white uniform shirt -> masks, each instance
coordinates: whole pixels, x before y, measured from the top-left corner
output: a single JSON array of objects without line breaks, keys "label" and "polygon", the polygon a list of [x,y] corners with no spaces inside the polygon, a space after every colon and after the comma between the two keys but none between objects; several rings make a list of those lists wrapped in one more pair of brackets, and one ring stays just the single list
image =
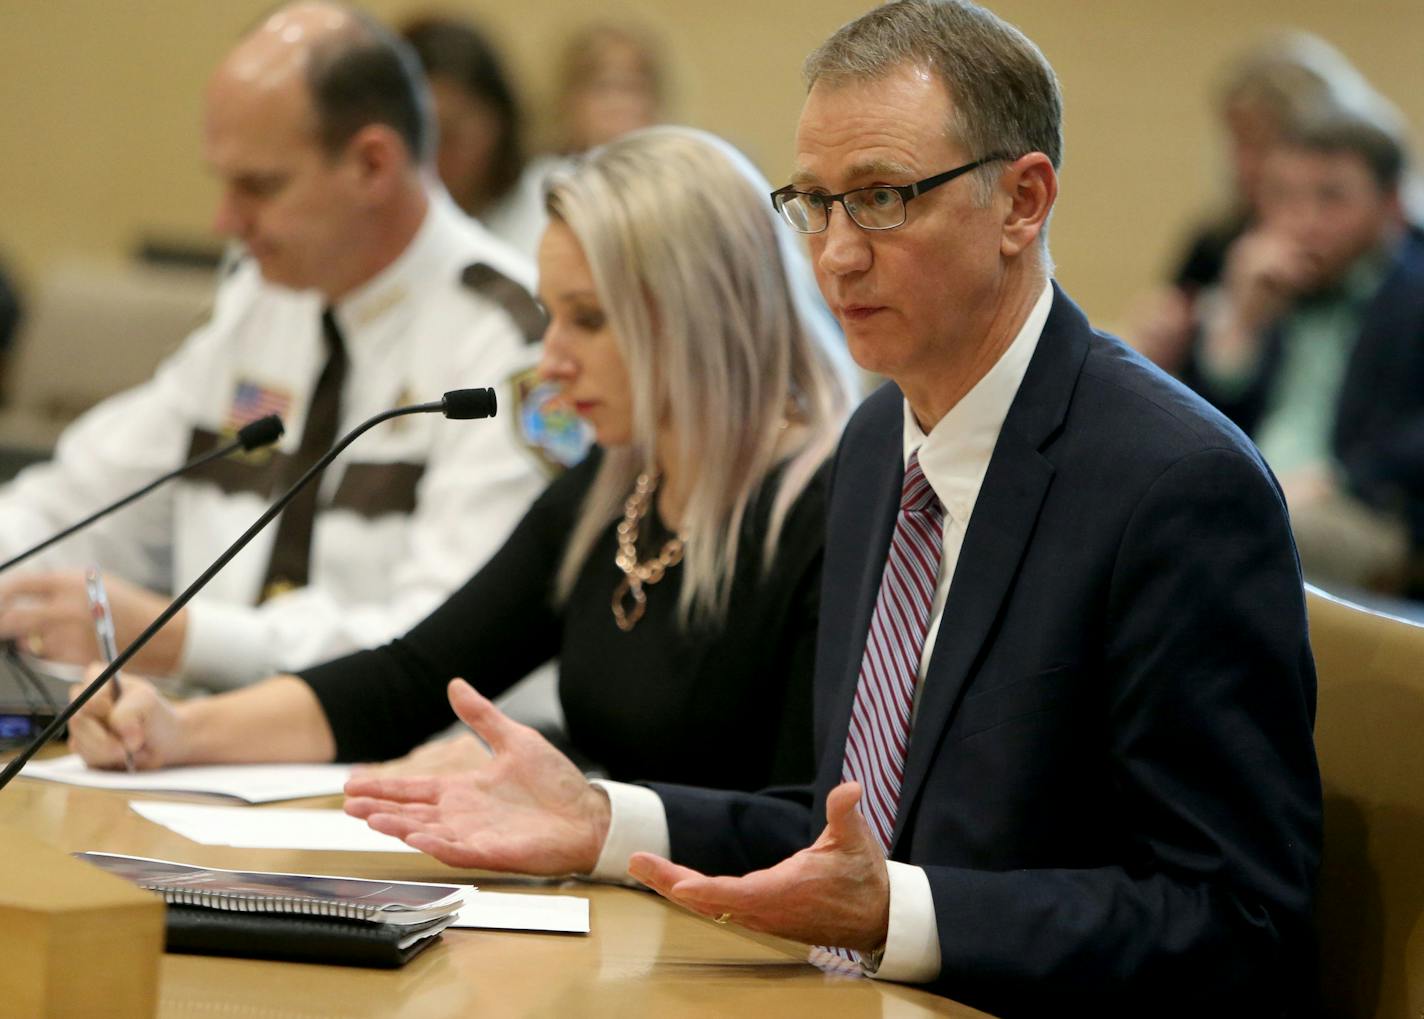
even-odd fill
[{"label": "white uniform shirt", "polygon": [[[386,408],[438,399],[447,389],[496,385],[500,415],[493,420],[449,421],[435,413],[399,418],[362,435],[325,473],[312,538],[310,584],[259,603],[277,523],[266,528],[191,604],[181,673],[214,688],[235,685],[386,641],[420,620],[497,549],[545,482],[537,455],[523,440],[514,381],[538,359],[526,313],[533,307],[507,280],[532,289],[531,266],[458,211],[443,191],[434,191],[423,225],[401,257],[335,307],[349,359],[341,400],[341,433]],[[254,262],[244,261],[220,285],[211,321],[194,332],[147,383],[103,402],[65,431],[52,462],[29,468],[0,495],[0,553],[11,554],[184,461],[206,441],[272,409],[279,411],[287,429],[275,456],[294,454],[304,429],[306,406],[326,357],[319,294],[294,292],[263,281]],[[272,502],[276,463],[259,452],[256,464],[228,461],[167,486],[53,549],[39,562],[46,567],[93,563],[150,589],[181,591]],[[502,276],[483,289],[461,282],[464,269],[481,262]]]}]

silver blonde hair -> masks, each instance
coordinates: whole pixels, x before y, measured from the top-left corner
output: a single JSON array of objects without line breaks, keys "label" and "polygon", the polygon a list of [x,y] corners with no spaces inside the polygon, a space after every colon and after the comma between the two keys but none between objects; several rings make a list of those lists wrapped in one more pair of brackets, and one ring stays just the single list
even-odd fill
[{"label": "silver blonde hair", "polygon": [[810,271],[767,200],[770,186],[745,158],[715,136],[687,128],[661,127],[635,132],[592,152],[571,175],[552,183],[548,198],[550,216],[570,227],[588,261],[594,285],[627,367],[633,396],[632,441],[607,450],[567,544],[557,581],[557,598],[565,601],[594,545],[621,510],[639,472],[652,471],[659,427],[668,424],[677,436],[679,462],[696,466],[680,531],[686,537],[679,614],[682,623],[725,619],[744,518],[770,472],[784,463],[761,556],[764,570],[771,564],[788,510],[834,447],[848,408],[848,362],[823,307],[818,311],[805,283]]}]

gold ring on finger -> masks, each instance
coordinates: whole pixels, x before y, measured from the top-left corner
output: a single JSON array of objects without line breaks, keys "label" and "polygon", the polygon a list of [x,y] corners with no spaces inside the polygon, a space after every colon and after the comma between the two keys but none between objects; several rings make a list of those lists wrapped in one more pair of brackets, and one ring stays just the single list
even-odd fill
[{"label": "gold ring on finger", "polygon": [[713,918],[714,923],[721,925],[725,925],[730,921],[731,917],[730,913],[725,912]]},{"label": "gold ring on finger", "polygon": [[30,653],[36,657],[43,657],[43,640],[40,631],[34,631],[27,637],[27,643]]}]

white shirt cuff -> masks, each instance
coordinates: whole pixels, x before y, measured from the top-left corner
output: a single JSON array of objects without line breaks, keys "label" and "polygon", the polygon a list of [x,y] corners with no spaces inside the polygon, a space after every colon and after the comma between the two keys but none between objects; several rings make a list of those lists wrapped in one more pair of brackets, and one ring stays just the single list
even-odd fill
[{"label": "white shirt cuff", "polygon": [[886,861],[890,890],[889,922],[886,947],[877,969],[869,974],[877,979],[911,983],[926,983],[938,977],[941,966],[940,950],[933,898],[927,875],[922,868],[895,861]]},{"label": "white shirt cuff", "polygon": [[195,602],[187,605],[187,626],[179,673],[195,685],[215,690],[226,690],[252,683],[275,671],[272,662],[269,636],[263,622],[250,607],[212,602]]},{"label": "white shirt cuff", "polygon": [[602,881],[634,883],[627,873],[628,860],[634,852],[650,852],[666,858],[671,850],[665,810],[660,797],[653,791],[644,787],[603,780],[593,780],[593,784],[603,789],[609,798],[611,812],[609,829],[601,853],[590,877]]}]

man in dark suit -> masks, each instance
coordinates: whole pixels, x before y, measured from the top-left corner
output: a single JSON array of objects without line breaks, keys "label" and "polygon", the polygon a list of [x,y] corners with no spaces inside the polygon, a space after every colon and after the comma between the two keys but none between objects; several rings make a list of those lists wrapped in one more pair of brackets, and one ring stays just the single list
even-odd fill
[{"label": "man in dark suit", "polygon": [[1090,325],[1051,279],[1044,230],[1056,196],[1061,141],[1058,84],[1034,44],[985,10],[959,0],[906,0],[879,8],[838,32],[810,58],[793,184],[773,197],[788,223],[810,236],[819,281],[859,364],[895,380],[866,401],[850,423],[835,461],[817,656],[815,731],[820,767],[814,788],[734,795],[674,787],[591,786],[531,733],[505,720],[461,683],[451,702],[496,751],[489,770],[453,779],[353,781],[347,810],[455,865],[633,877],[711,918],[841,950],[877,977],[919,982],[992,1012],[1282,1012],[1306,955],[1321,806],[1311,736],[1315,692],[1300,580],[1280,490],[1244,436],[1196,397]]},{"label": "man in dark suit", "polygon": [[1264,160],[1260,223],[1231,246],[1222,283],[1208,298],[1200,336],[1182,377],[1255,439],[1286,493],[1305,574],[1320,583],[1375,587],[1397,591],[1408,582],[1409,553],[1424,548],[1424,238],[1405,225],[1400,189],[1408,157],[1390,110],[1379,99],[1354,109],[1331,108],[1295,126]]}]

